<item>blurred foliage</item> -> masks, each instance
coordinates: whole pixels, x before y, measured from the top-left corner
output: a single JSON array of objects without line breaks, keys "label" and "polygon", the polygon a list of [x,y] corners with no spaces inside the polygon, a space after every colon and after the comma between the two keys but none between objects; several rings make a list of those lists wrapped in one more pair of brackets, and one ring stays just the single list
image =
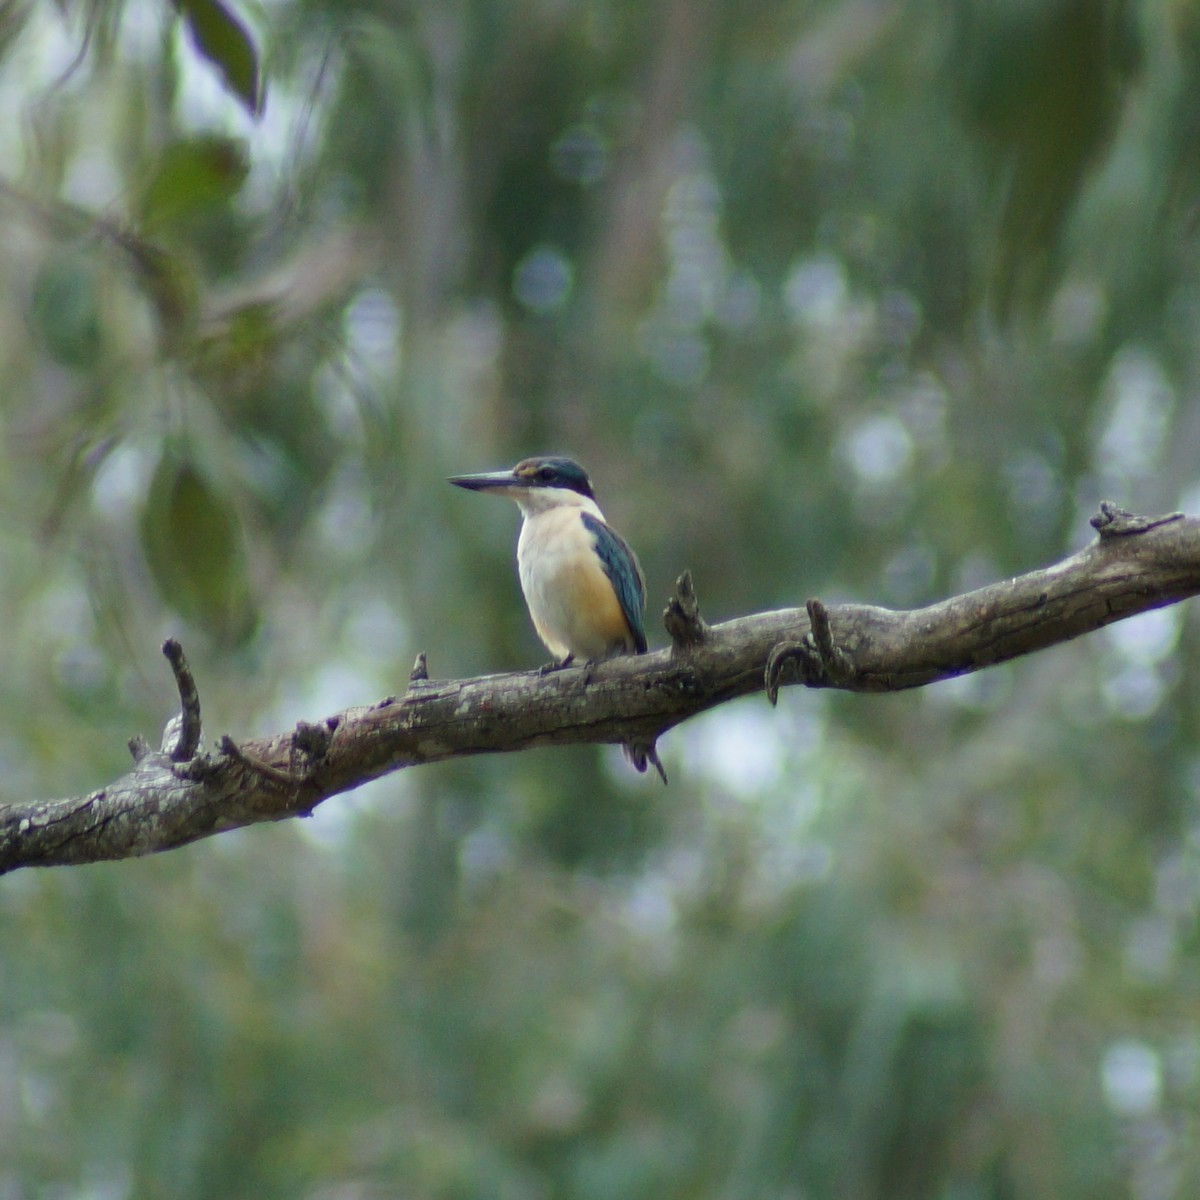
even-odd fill
[{"label": "blurred foliage", "polygon": [[234,94],[252,115],[258,115],[263,101],[258,54],[249,31],[232,10],[218,0],[174,0],[197,51],[218,70],[228,90]]},{"label": "blurred foliage", "polygon": [[[572,451],[589,466],[607,513],[643,556],[654,610],[689,566],[709,620],[820,596],[908,607],[1047,563],[1083,543],[1099,499],[1147,512],[1200,506],[1200,287],[1197,192],[1200,8],[1191,0],[836,0],[565,3],[91,0],[85,5],[0,4],[0,201],[7,237],[0,278],[1,753],[9,798],[84,792],[126,769],[125,738],[157,730],[175,702],[159,641],[181,636],[201,685],[209,736],[272,731],[401,689],[419,649],[439,677],[528,668],[542,662],[514,580],[512,508],[445,487],[446,474],[504,466],[534,451]],[[988,1200],[1168,1200],[1200,1187],[1200,627],[1187,604],[981,675],[898,697],[793,694],[729,706],[664,738],[671,788],[631,775],[616,752],[548,750],[404,773],[323,805],[311,821],[220,836],[160,859],[0,880],[0,1198],[688,1197]]]},{"label": "blurred foliage", "polygon": [[242,536],[237,516],[222,493],[213,487],[193,461],[168,445],[153,474],[143,512],[142,543],[147,563],[161,594],[169,597],[181,616],[210,633],[217,641],[236,644],[253,633],[253,614]]}]

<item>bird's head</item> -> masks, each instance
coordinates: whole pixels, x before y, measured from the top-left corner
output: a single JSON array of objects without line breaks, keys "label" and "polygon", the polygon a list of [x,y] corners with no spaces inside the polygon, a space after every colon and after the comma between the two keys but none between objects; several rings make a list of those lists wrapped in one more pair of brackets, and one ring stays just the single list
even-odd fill
[{"label": "bird's head", "polygon": [[513,499],[527,514],[563,505],[582,506],[584,501],[594,502],[594,494],[586,471],[574,460],[559,456],[542,456],[523,459],[512,470],[450,477],[449,482],[469,490],[493,492]]}]

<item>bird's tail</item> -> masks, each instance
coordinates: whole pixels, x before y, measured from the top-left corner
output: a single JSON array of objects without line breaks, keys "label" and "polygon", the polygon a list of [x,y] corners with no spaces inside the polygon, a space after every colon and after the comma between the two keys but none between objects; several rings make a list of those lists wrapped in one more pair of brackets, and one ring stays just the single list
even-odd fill
[{"label": "bird's tail", "polygon": [[638,771],[644,773],[649,765],[653,765],[662,779],[664,785],[668,783],[668,778],[657,752],[655,739],[648,742],[636,742],[624,743],[622,748],[626,758]]}]

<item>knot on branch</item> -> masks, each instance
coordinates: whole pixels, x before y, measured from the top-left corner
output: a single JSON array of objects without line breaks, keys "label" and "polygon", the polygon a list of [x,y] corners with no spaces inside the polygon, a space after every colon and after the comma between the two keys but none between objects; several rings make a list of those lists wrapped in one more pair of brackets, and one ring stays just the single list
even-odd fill
[{"label": "knot on branch", "polygon": [[219,744],[221,754],[235,762],[261,779],[264,783],[285,791],[292,791],[300,781],[289,771],[278,767],[245,751],[228,735],[223,735]]},{"label": "knot on branch", "polygon": [[1101,539],[1142,533],[1152,529],[1184,518],[1184,513],[1177,512],[1151,517],[1138,516],[1108,501],[1102,501],[1096,514],[1088,522],[1096,529]]},{"label": "knot on branch", "polygon": [[690,570],[686,570],[677,578],[675,595],[671,597],[663,614],[664,625],[672,640],[674,651],[679,652],[698,645],[707,640],[709,629],[701,616]]},{"label": "knot on branch", "polygon": [[[289,761],[289,769],[294,782],[311,782],[326,759],[334,734],[341,722],[340,717],[334,716],[315,724],[303,721],[298,722],[292,734]],[[387,703],[394,702],[394,698],[390,698]]]},{"label": "knot on branch", "polygon": [[324,758],[331,742],[336,724],[332,726],[327,722],[316,724],[301,721],[297,724],[292,736],[292,745],[295,751],[303,755],[312,763],[318,762]]},{"label": "knot on branch", "polygon": [[808,600],[806,607],[810,622],[810,632],[798,641],[781,641],[769,651],[764,673],[764,685],[771,705],[777,704],[779,687],[785,683],[798,682],[810,687],[847,687],[857,678],[857,671],[848,653],[834,641],[829,611],[819,599]]}]

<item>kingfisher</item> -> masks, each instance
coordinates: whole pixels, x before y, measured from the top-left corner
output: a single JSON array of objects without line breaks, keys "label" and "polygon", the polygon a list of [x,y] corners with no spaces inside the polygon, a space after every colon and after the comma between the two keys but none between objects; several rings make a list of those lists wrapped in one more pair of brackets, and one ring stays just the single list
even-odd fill
[{"label": "kingfisher", "polygon": [[[517,503],[523,518],[517,548],[518,572],[524,597],[537,634],[556,660],[547,669],[563,668],[580,659],[589,665],[620,654],[644,654],[648,648],[643,624],[646,595],[644,576],[635,553],[603,517],[586,471],[574,459],[558,456],[524,458],[512,470],[450,477],[450,482],[458,487],[505,496]],[[666,782],[665,773],[653,745],[624,745],[626,756],[640,772],[651,762]]]}]

